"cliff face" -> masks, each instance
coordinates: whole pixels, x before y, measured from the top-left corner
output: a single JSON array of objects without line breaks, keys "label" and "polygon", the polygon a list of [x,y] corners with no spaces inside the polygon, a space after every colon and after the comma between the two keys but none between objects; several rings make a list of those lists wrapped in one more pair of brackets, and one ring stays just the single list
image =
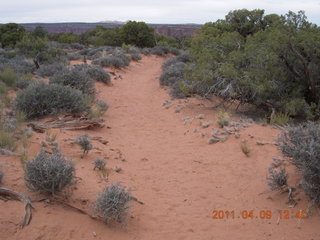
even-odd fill
[{"label": "cliff face", "polygon": [[[71,33],[80,34],[85,32],[96,27],[97,26],[101,26],[109,28],[120,27],[124,25],[120,23],[24,23],[26,24],[19,24],[23,26],[28,30],[31,31],[37,26],[41,26],[50,33]],[[196,30],[201,28],[201,25],[185,24],[170,25],[154,24],[148,24],[154,28],[156,33],[174,37],[189,36],[193,36]]]}]

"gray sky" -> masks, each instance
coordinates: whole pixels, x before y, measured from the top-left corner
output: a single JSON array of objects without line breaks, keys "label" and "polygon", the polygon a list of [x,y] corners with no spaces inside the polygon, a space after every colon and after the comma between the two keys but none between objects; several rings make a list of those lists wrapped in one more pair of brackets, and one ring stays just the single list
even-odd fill
[{"label": "gray sky", "polygon": [[143,21],[149,23],[203,23],[223,18],[231,10],[246,8],[250,10],[255,9],[264,9],[266,14],[274,13],[281,14],[285,14],[290,10],[296,12],[303,10],[305,11],[309,21],[320,25],[320,0],[267,0],[263,1],[255,0],[159,0],[81,0],[74,1],[66,0],[0,0],[0,23],[16,22],[16,23],[39,22],[96,22],[108,20],[124,21],[129,20]]}]

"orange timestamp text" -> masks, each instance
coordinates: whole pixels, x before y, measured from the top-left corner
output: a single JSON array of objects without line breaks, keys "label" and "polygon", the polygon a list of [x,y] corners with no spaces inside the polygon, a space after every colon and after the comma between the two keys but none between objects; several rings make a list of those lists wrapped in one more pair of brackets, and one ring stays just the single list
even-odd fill
[{"label": "orange timestamp text", "polygon": [[308,214],[306,210],[274,210],[276,211],[268,210],[243,210],[239,211],[231,210],[213,210],[212,213],[211,218],[216,220],[227,219],[256,219],[267,220],[275,218],[276,219],[304,219],[308,218]]}]

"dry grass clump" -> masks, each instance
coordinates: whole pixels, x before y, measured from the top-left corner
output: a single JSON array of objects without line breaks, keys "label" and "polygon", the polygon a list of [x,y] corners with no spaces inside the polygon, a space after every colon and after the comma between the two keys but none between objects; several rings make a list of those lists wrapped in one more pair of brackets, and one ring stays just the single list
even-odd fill
[{"label": "dry grass clump", "polygon": [[248,157],[250,156],[251,151],[250,147],[249,147],[247,142],[245,141],[243,141],[240,146],[243,153]]},{"label": "dry grass clump", "polygon": [[82,134],[78,136],[75,142],[75,143],[79,145],[83,151],[82,158],[93,148],[90,137],[89,138],[88,134]]},{"label": "dry grass clump", "polygon": [[224,126],[228,126],[230,121],[230,117],[228,113],[226,112],[219,112],[217,118],[217,122],[220,128],[223,128]]}]

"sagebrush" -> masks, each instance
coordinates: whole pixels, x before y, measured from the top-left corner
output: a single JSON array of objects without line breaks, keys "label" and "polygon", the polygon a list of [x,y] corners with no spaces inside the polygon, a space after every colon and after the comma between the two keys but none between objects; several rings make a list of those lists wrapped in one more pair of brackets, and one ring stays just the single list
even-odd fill
[{"label": "sagebrush", "polygon": [[120,183],[116,183],[112,185],[107,187],[102,191],[96,200],[94,207],[95,212],[101,216],[106,222],[114,221],[122,223],[126,221],[127,214],[130,209],[129,203],[132,199],[131,193],[124,188]]},{"label": "sagebrush", "polygon": [[85,97],[81,91],[74,89],[70,87],[56,84],[47,84],[43,82],[36,82],[30,84],[27,88],[19,92],[15,100],[15,109],[25,114],[26,118],[29,119],[35,118],[61,113],[81,113],[88,110],[89,108],[85,101]]},{"label": "sagebrush", "polygon": [[55,195],[69,185],[72,184],[75,174],[75,170],[73,162],[66,159],[60,152],[56,151],[52,154],[48,154],[43,150],[41,150],[36,157],[31,160],[25,162],[25,176],[24,176],[28,189],[35,192],[39,191],[50,194],[54,196]]},{"label": "sagebrush", "polygon": [[306,195],[310,198],[311,202],[318,206],[320,205],[320,129],[319,125],[313,122],[309,122],[305,124],[293,127],[290,127],[282,133],[279,139],[279,146],[285,156],[289,157],[290,161],[297,167],[298,171],[302,176],[301,185]]}]

